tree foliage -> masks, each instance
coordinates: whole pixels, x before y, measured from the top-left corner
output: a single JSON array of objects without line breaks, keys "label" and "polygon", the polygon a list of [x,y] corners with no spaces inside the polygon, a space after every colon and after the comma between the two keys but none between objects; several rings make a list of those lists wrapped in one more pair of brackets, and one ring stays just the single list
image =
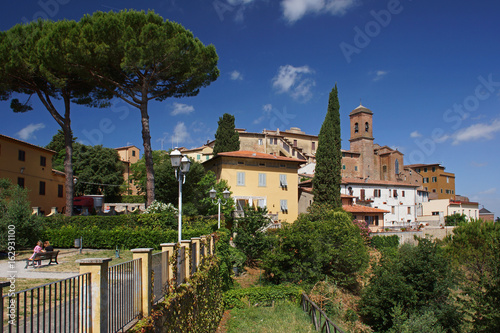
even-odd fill
[{"label": "tree foliage", "polygon": [[234,239],[234,243],[238,249],[240,249],[246,256],[248,264],[252,265],[256,259],[260,259],[263,255],[265,251],[269,249],[269,239],[266,234],[262,229],[264,227],[271,223],[270,219],[267,216],[267,208],[245,206],[243,212],[243,216],[237,218],[236,225],[233,229],[236,235]]},{"label": "tree foliage", "polygon": [[331,279],[341,286],[352,287],[356,285],[356,275],[364,270],[368,264],[368,252],[357,226],[353,224],[349,215],[344,212],[323,209],[319,209],[307,215],[303,214],[292,225],[286,225],[278,231],[272,248],[264,257],[262,266],[268,279],[274,283],[291,282],[297,283],[304,282],[312,284],[327,278]]},{"label": "tree foliage", "polygon": [[465,214],[455,213],[456,214],[448,215],[445,218],[445,222],[446,226],[457,226],[461,224],[462,223],[466,223],[467,221],[467,217]]},{"label": "tree foliage", "polygon": [[441,247],[428,239],[420,239],[417,246],[405,244],[394,255],[387,251],[379,264],[374,267],[373,274],[369,284],[363,291],[360,303],[360,312],[365,322],[371,326],[375,331],[386,332],[396,324],[394,316],[395,312],[401,311],[413,320],[415,315],[431,311],[439,323],[436,327],[441,326],[447,330],[456,330],[460,325],[460,319],[451,292],[455,285],[454,277],[450,262],[445,255]]},{"label": "tree foliage", "polygon": [[222,152],[238,151],[240,148],[239,135],[235,128],[235,118],[232,114],[225,113],[221,118],[220,116],[218,123],[218,127],[215,136],[215,143],[213,151],[214,156]]},{"label": "tree foliage", "polygon": [[341,179],[341,161],[342,157],[341,150],[340,117],[338,95],[336,84],[329,96],[328,110],[320,131],[318,138],[318,148],[316,152],[316,162],[315,175],[313,179],[313,186],[314,202],[317,204],[327,204],[334,208],[341,207],[340,189]]},{"label": "tree foliage", "polygon": [[464,297],[460,298],[464,309],[470,312],[471,322],[475,332],[500,332],[500,227],[498,223],[477,220],[460,225],[453,230],[453,235],[447,246],[447,250],[457,268],[460,272],[460,287],[463,291]]},{"label": "tree foliage", "polygon": [[180,24],[166,20],[152,11],[146,13],[142,11],[124,10],[119,12],[96,12],[91,15],[86,15],[79,23],[80,28],[79,32],[76,56],[71,62],[86,73],[92,82],[110,92],[130,105],[137,108],[141,116],[142,133],[146,171],[146,180],[147,204],[153,203],[155,197],[154,172],[149,120],[148,104],[150,100],[162,101],[171,97],[197,96],[201,87],[206,87],[220,75],[217,67],[218,57],[213,45],[206,46],[189,31]]},{"label": "tree foliage", "polygon": [[8,248],[8,235],[15,236],[9,241],[14,241],[16,249],[34,247],[42,234],[43,227],[40,218],[32,214],[30,202],[28,200],[28,190],[12,184],[9,179],[0,179],[0,249],[4,250]]},{"label": "tree foliage", "polygon": [[[108,105],[107,100],[111,96],[98,87],[82,79],[81,72],[71,66],[72,55],[77,49],[74,44],[77,39],[78,31],[76,21],[62,21],[56,22],[39,20],[25,25],[17,25],[6,31],[0,33],[0,99],[5,100],[11,99],[11,107],[14,112],[24,112],[32,110],[30,99],[34,95],[38,98],[54,119],[60,126],[64,134],[65,157],[64,162],[64,169],[66,176],[66,212],[70,215],[72,211],[73,194],[72,145],[72,138],[70,112],[72,103],[95,107],[104,107]],[[22,102],[17,98],[17,94],[28,95],[27,99]]]}]

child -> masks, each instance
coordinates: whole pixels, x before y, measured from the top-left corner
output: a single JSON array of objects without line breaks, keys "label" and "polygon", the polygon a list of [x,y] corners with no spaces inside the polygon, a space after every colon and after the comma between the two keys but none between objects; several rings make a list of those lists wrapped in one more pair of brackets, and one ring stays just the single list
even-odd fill
[{"label": "child", "polygon": [[[33,255],[28,259],[32,261],[36,253],[38,253],[42,251],[43,242],[41,240],[39,241],[38,241],[36,246],[35,246]],[[41,266],[41,260],[38,260],[36,263],[35,267]]]},{"label": "child", "polygon": [[54,249],[50,243],[49,241],[45,241],[43,245],[44,247],[43,252],[47,252],[54,251]]}]

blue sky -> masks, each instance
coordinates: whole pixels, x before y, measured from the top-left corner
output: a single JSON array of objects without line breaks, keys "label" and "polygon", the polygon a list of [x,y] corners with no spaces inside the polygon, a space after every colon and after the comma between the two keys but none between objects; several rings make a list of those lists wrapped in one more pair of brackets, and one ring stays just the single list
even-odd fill
[{"label": "blue sky", "polygon": [[[152,145],[154,149],[167,149],[173,146],[197,147],[214,138],[218,118],[225,112],[235,114],[237,127],[256,132],[268,129],[299,127],[308,134],[318,134],[326,112],[328,95],[334,84],[338,85],[341,113],[343,148],[349,149],[349,112],[361,103],[374,112],[374,135],[376,143],[396,148],[405,154],[405,163],[442,163],[448,171],[456,173],[456,193],[467,196],[500,215],[500,178],[497,173],[500,157],[497,143],[500,136],[500,52],[498,16],[500,5],[497,1],[365,0],[259,0],[111,1],[41,0],[4,3],[0,23],[2,30],[39,17],[53,19],[79,19],[87,13],[128,8],[153,10],[165,18],[182,24],[205,44],[215,44],[219,58],[220,78],[194,97],[152,103],[150,107]],[[72,123],[74,134],[85,143],[116,147],[132,144],[142,149],[139,112],[116,99],[110,109],[89,109],[73,106]],[[1,102],[0,133],[43,146],[48,143],[59,127],[44,108],[35,102],[35,110],[25,114],[12,114],[8,102]]]}]

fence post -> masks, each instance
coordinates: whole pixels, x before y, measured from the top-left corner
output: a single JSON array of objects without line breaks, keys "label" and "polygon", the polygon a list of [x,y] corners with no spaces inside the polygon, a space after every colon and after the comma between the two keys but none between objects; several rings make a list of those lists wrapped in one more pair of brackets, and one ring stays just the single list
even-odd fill
[{"label": "fence post", "polygon": [[212,255],[215,254],[215,234],[211,234],[210,236],[209,234],[210,239],[211,249],[211,253]]},{"label": "fence post", "polygon": [[[3,331],[4,326],[3,321],[5,316],[4,315],[4,307],[3,292],[3,288],[8,286],[11,285],[11,282],[5,281],[7,282],[0,282],[0,312],[2,316],[2,322],[0,328],[0,333],[3,333],[4,329]],[[6,314],[6,317],[9,318],[9,309]]]},{"label": "fence post", "polygon": [[174,278],[173,273],[172,264],[170,263],[170,259],[172,258],[174,251],[175,243],[164,243],[160,244],[161,248],[162,248],[162,252],[166,252],[167,259],[166,260],[166,264],[164,268],[164,264],[162,261],[162,276],[166,276],[165,277],[164,281],[162,281],[163,285],[170,280]]},{"label": "fence post", "polygon": [[195,238],[191,238],[192,243],[195,248],[195,255],[194,260],[196,263],[196,267],[195,271],[198,271],[198,267],[200,264],[200,248],[201,238],[199,237],[193,237]]},{"label": "fence post", "polygon": [[141,313],[143,317],[147,317],[151,313],[152,307],[152,254],[153,248],[138,248],[136,249],[132,249],[133,256],[133,260],[141,258],[141,273],[142,279],[141,294]]},{"label": "fence post", "polygon": [[186,279],[190,278],[191,272],[190,267],[191,262],[190,258],[191,260],[190,252],[191,254],[190,248],[191,244],[191,240],[182,240],[181,243],[181,247],[184,247],[185,261],[185,279]]},{"label": "fence post", "polygon": [[109,258],[89,258],[77,260],[75,261],[80,264],[80,274],[90,273],[90,290],[87,288],[83,289],[89,291],[91,296],[91,302],[87,305],[91,308],[89,312],[86,308],[83,314],[90,313],[90,324],[89,331],[93,333],[104,333],[108,332],[108,308],[109,304],[108,285],[108,263],[113,259]]}]

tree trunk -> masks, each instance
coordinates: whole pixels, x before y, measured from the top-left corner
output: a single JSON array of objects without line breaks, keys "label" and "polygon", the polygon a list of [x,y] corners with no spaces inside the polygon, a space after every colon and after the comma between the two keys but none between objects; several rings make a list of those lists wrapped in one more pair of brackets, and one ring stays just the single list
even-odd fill
[{"label": "tree trunk", "polygon": [[74,190],[73,175],[72,158],[73,148],[72,146],[73,140],[71,128],[70,111],[70,101],[69,97],[64,97],[65,107],[65,115],[64,122],[62,127],[64,135],[65,143],[65,157],[64,161],[65,179],[65,195],[66,193],[65,200],[66,198],[65,213],[66,216],[72,216],[73,212],[73,202]]},{"label": "tree trunk", "polygon": [[147,101],[142,101],[140,108],[141,113],[142,133],[144,151],[144,155],[146,168],[146,193],[147,199],[146,206],[149,206],[155,199],[155,190],[154,177],[153,158],[151,144],[151,140],[150,131],[148,110],[147,109],[148,105]]}]

